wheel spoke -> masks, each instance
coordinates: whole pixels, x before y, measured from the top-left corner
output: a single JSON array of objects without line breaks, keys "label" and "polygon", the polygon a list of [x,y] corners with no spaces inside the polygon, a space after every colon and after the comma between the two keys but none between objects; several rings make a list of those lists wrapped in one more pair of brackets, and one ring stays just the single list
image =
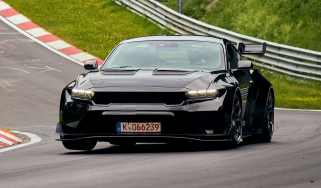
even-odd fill
[{"label": "wheel spoke", "polygon": [[232,138],[236,144],[240,144],[238,143],[242,142],[242,123],[241,125],[242,119],[241,120],[242,112],[241,103],[239,99],[240,98],[235,97],[233,101],[233,104],[231,116],[231,134]]},{"label": "wheel spoke", "polygon": [[269,92],[266,104],[266,112],[265,112],[266,114],[267,128],[269,132],[270,136],[271,134],[271,137],[274,131],[274,103],[273,98],[271,94],[271,92]]}]

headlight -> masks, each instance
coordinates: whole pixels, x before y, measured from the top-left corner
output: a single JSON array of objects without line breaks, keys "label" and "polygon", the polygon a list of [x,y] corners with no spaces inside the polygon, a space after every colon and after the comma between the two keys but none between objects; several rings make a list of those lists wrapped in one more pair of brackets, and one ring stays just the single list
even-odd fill
[{"label": "headlight", "polygon": [[72,89],[71,96],[75,98],[83,99],[84,100],[88,100],[92,99],[93,95],[94,97],[94,92],[90,90],[84,90],[76,89]]},{"label": "headlight", "polygon": [[206,90],[192,90],[187,92],[186,95],[187,97],[194,98],[204,98],[208,97],[215,98],[218,94],[219,93],[217,89],[210,89]]}]

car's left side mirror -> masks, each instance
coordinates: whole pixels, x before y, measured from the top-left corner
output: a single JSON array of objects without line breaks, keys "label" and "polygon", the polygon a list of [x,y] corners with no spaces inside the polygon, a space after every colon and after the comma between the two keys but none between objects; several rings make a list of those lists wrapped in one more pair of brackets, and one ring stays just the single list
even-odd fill
[{"label": "car's left side mirror", "polygon": [[98,64],[96,60],[88,60],[90,61],[86,61],[84,64],[84,69],[87,70],[91,71],[99,69],[98,68]]},{"label": "car's left side mirror", "polygon": [[241,69],[251,69],[253,66],[252,62],[248,60],[240,60],[238,64],[238,68]]}]

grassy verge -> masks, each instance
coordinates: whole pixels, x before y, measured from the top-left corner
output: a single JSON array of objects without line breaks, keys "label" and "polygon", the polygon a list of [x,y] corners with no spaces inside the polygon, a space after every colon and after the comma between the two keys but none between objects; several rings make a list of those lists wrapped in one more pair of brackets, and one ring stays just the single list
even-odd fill
[{"label": "grassy verge", "polygon": [[27,0],[7,0],[5,1],[31,19],[36,23],[62,38],[78,47],[95,55],[104,59],[108,52],[119,42],[125,39],[141,36],[152,35],[160,35],[168,32],[168,31],[157,26],[146,19],[135,14],[116,4],[111,0]]},{"label": "grassy verge", "polygon": [[[184,4],[183,9],[185,14],[195,18],[209,23],[218,26],[241,33],[252,36],[268,40],[314,50],[321,51],[321,43],[316,41],[321,41],[321,0],[310,0],[306,1],[298,0],[272,0],[268,1],[254,0],[184,0]],[[160,0],[173,9],[177,9],[176,0]]]},{"label": "grassy verge", "polygon": [[280,107],[297,108],[317,109],[321,109],[321,82],[317,82],[299,79],[292,77],[287,76],[273,72],[261,68],[261,73],[268,78],[268,79],[273,85],[275,91],[276,99],[276,105]]},{"label": "grassy verge", "polygon": [[[125,39],[139,36],[168,34],[169,31],[162,29],[150,22],[146,19],[136,15],[119,6],[110,0],[57,0],[53,1],[49,0],[30,0],[26,1],[18,0],[5,0],[18,10],[46,29],[67,41],[99,57],[104,58],[114,45]],[[262,70],[263,74],[273,83],[276,93],[277,106],[283,107],[302,108],[317,108],[321,109],[321,83],[306,81],[301,80],[268,71]]]}]

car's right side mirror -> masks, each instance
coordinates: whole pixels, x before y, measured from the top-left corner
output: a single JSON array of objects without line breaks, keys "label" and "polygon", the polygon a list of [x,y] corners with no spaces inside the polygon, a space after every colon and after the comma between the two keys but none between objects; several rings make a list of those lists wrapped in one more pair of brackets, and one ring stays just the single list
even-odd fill
[{"label": "car's right side mirror", "polygon": [[249,69],[253,68],[253,65],[251,61],[247,60],[240,60],[238,63],[238,68],[241,69]]}]

